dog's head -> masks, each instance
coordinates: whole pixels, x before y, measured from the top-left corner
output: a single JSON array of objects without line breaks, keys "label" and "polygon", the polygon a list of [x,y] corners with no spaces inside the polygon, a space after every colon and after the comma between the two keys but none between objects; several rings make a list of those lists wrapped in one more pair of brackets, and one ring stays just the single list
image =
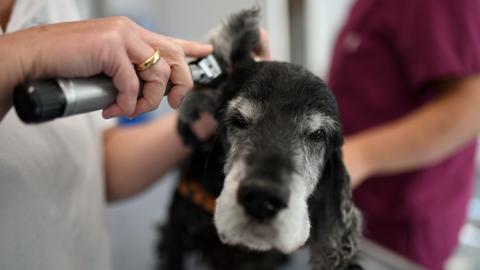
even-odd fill
[{"label": "dog's head", "polygon": [[[247,10],[231,17],[212,40],[217,55],[229,76],[221,88],[223,98],[219,116],[221,123],[220,131],[226,154],[224,187],[216,202],[214,221],[221,240],[228,244],[239,244],[257,250],[277,249],[287,254],[302,246],[310,236],[312,219],[311,215],[319,216],[314,220],[329,219],[332,226],[339,226],[352,211],[343,208],[351,206],[350,199],[349,180],[342,163],[341,156],[342,136],[335,99],[323,81],[301,67],[286,63],[253,61],[251,54],[259,39],[257,10]],[[312,201],[323,204],[323,207],[314,207],[318,213],[310,213]]]}]

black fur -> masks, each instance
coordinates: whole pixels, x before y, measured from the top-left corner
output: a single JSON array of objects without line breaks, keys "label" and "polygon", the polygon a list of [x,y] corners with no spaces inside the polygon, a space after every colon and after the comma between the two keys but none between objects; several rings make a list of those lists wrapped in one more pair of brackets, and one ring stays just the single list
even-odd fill
[{"label": "black fur", "polygon": [[[263,157],[259,154],[247,158],[248,162],[255,163],[264,174],[277,174],[280,170],[294,170],[292,158],[290,154],[297,147],[288,139],[295,135],[291,126],[295,119],[288,119],[293,111],[297,116],[312,110],[320,111],[338,122],[338,109],[334,98],[323,81],[301,67],[286,63],[272,62],[254,62],[250,54],[259,41],[258,24],[258,9],[244,11],[232,16],[212,42],[223,69],[228,73],[226,81],[214,89],[197,89],[186,98],[180,110],[179,131],[187,144],[198,146],[195,136],[187,127],[198,118],[198,112],[205,111],[212,112],[221,124],[214,140],[197,148],[183,170],[183,178],[188,174],[194,176],[201,186],[217,198],[223,187],[226,150],[230,147],[226,139],[229,123],[225,108],[230,100],[241,95],[255,101],[265,106],[263,129],[254,130],[249,133],[256,146],[274,154]],[[352,203],[349,177],[342,162],[341,149],[343,141],[340,125],[336,124],[332,130],[324,134],[325,163],[320,171],[317,187],[307,201],[312,225],[308,244],[311,249],[312,269],[361,269],[354,261],[359,233],[360,217]],[[213,269],[274,269],[285,262],[288,256],[276,251],[256,252],[243,247],[222,245],[212,220],[212,215],[177,193],[174,196],[170,211],[169,221],[160,228],[161,240],[158,246],[159,262],[157,269],[183,269],[183,262],[187,255],[195,254]],[[220,48],[226,44],[231,47]]]}]

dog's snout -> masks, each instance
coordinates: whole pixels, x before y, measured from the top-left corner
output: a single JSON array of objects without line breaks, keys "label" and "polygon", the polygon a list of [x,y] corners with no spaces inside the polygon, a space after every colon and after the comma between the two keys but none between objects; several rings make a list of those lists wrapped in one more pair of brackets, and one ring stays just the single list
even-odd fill
[{"label": "dog's snout", "polygon": [[270,183],[264,180],[250,181],[246,180],[240,185],[237,196],[238,196],[238,201],[242,206],[248,215],[259,221],[265,221],[271,219],[276,216],[277,213],[288,205],[289,193],[288,189],[281,187],[274,183]]}]

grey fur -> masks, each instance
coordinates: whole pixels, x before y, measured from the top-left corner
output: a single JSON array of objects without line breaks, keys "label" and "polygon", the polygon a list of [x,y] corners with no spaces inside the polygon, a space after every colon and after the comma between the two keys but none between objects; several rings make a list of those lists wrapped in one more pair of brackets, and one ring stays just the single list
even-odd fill
[{"label": "grey fur", "polygon": [[[228,76],[225,82],[214,89],[199,89],[188,96],[180,110],[179,131],[187,144],[196,141],[188,127],[197,117],[200,111],[212,111],[220,123],[215,142],[197,148],[187,170],[194,174],[205,187],[218,197],[214,220],[218,236],[209,235],[216,248],[205,247],[204,243],[190,242],[188,233],[176,233],[179,228],[182,210],[192,214],[198,210],[179,208],[184,203],[177,195],[172,206],[171,220],[175,225],[164,227],[164,231],[172,238],[161,243],[160,250],[177,258],[181,252],[171,253],[172,245],[183,246],[185,251],[198,249],[209,264],[216,269],[224,269],[221,264],[239,259],[238,263],[227,265],[229,269],[248,269],[247,265],[258,265],[257,269],[272,269],[280,263],[278,254],[272,253],[272,249],[288,253],[306,244],[310,245],[312,268],[317,270],[346,269],[360,269],[354,258],[360,233],[361,217],[352,202],[349,178],[342,161],[341,150],[343,140],[335,99],[322,80],[302,68],[288,63],[270,62],[255,63],[250,55],[259,40],[258,25],[258,8],[241,12],[230,17],[212,39],[216,56]],[[289,189],[288,205],[267,222],[260,222],[251,218],[237,200],[238,187],[250,179]],[[219,244],[220,240],[228,245],[243,246],[262,252],[239,250],[233,251],[232,247]],[[176,264],[170,260],[166,267],[170,269]],[[231,252],[229,256],[223,255],[218,258],[217,253]],[[195,237],[200,237],[203,232],[197,232]]]}]

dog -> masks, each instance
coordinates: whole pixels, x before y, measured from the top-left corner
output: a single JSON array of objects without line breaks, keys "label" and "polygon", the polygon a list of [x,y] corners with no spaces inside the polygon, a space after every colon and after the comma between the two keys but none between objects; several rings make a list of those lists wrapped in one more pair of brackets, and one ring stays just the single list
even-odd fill
[{"label": "dog", "polygon": [[[184,261],[189,255],[199,258],[212,269],[274,269],[287,261],[289,254],[307,244],[311,252],[311,268],[316,270],[349,269],[361,269],[356,260],[357,240],[360,234],[361,216],[352,201],[349,177],[343,164],[341,147],[343,140],[336,101],[325,83],[302,67],[282,62],[256,62],[252,57],[252,52],[259,43],[259,10],[254,8],[231,15],[210,41],[214,47],[214,54],[227,77],[216,87],[199,87],[187,95],[179,111],[178,129],[186,144],[196,146],[193,155],[182,170],[181,180],[173,198],[167,223],[160,227],[161,240],[158,245],[159,269],[184,269]],[[206,143],[200,143],[188,127],[199,118],[199,112],[211,112],[220,123],[215,138]]]}]

